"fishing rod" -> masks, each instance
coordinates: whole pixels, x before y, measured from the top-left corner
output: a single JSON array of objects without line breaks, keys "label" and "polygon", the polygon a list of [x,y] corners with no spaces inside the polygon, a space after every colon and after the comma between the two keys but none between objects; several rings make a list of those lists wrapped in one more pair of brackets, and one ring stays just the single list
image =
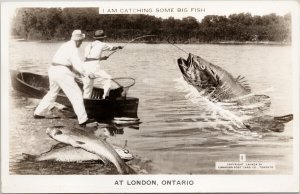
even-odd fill
[{"label": "fishing rod", "polygon": [[[123,48],[129,44],[135,41],[136,40],[147,37],[153,37],[158,35],[145,35],[143,36],[137,37],[127,42],[123,47]],[[108,57],[112,55],[118,51],[119,50],[116,50],[112,52],[108,55],[106,56]]]}]

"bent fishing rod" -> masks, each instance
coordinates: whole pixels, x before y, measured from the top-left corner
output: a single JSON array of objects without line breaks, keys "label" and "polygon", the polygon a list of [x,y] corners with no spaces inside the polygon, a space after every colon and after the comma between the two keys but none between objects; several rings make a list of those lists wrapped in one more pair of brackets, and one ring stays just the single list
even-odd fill
[{"label": "bent fishing rod", "polygon": [[[135,41],[136,40],[143,38],[150,37],[154,37],[159,35],[145,35],[143,36],[137,37],[127,42],[123,47],[123,48],[129,44]],[[112,55],[118,51],[119,50],[116,50],[112,52],[108,55],[106,56],[108,57]]]},{"label": "bent fishing rod", "polygon": [[[122,46],[123,48],[129,44],[139,39],[149,37],[154,37],[159,35],[142,35],[144,36],[140,36],[133,39],[129,41],[124,45]],[[108,57],[112,55],[118,51],[120,49],[116,49],[118,50],[115,50],[106,56]],[[89,33],[85,33],[90,37],[92,37]]]}]

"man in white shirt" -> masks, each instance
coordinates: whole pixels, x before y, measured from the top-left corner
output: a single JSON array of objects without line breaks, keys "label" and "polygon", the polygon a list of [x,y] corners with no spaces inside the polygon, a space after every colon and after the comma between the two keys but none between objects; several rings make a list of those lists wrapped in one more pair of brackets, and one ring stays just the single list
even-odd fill
[{"label": "man in white shirt", "polygon": [[79,55],[78,48],[80,47],[85,36],[80,30],[74,30],[72,34],[71,40],[67,42],[60,46],[53,58],[52,63],[48,70],[49,80],[49,91],[43,98],[34,112],[34,118],[43,118],[42,113],[51,107],[55,101],[61,88],[70,101],[77,116],[78,121],[80,126],[84,126],[89,123],[94,121],[89,119],[88,119],[83,100],[82,93],[79,87],[75,81],[75,75],[74,70],[83,75],[82,62]]},{"label": "man in white shirt", "polygon": [[91,97],[92,92],[95,78],[99,78],[98,81],[99,81],[103,84],[103,88],[104,92],[102,98],[105,99],[109,92],[109,90],[111,86],[111,77],[107,72],[102,69],[101,70],[100,62],[101,60],[105,60],[109,57],[105,56],[102,56],[102,52],[105,51],[112,51],[118,49],[122,49],[123,47],[122,46],[114,47],[106,43],[102,42],[101,41],[106,37],[103,31],[104,30],[96,30],[94,36],[95,41],[86,46],[85,51],[85,61],[83,65],[83,68],[86,73],[91,76],[89,76],[83,77],[82,82],[83,80],[83,97],[87,99]]}]

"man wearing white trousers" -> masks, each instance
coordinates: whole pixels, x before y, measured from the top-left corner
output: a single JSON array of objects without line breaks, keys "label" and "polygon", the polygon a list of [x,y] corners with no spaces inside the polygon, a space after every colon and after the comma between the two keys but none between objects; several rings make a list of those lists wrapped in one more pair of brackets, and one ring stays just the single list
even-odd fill
[{"label": "man wearing white trousers", "polygon": [[122,49],[123,47],[122,46],[114,47],[106,43],[102,42],[102,39],[106,38],[105,34],[104,34],[103,30],[99,30],[95,31],[94,37],[92,37],[96,40],[86,46],[85,51],[85,60],[83,66],[84,71],[90,76],[82,77],[84,93],[83,91],[83,97],[87,99],[91,97],[92,92],[94,83],[94,79],[96,78],[103,84],[103,88],[104,92],[102,98],[105,99],[105,98],[108,94],[111,86],[111,77],[107,72],[102,69],[101,70],[100,62],[101,60],[105,60],[109,57],[105,56],[102,57],[102,52],[107,50],[112,51],[118,49]]},{"label": "man wearing white trousers", "polygon": [[70,101],[77,116],[78,121],[80,126],[84,126],[89,123],[94,121],[88,119],[83,100],[82,93],[79,87],[75,81],[75,75],[74,71],[76,71],[80,74],[84,74],[82,67],[82,63],[80,59],[78,48],[80,47],[85,36],[80,30],[74,30],[72,34],[71,40],[63,44],[57,51],[53,58],[52,63],[48,70],[49,80],[49,91],[43,98],[34,112],[34,118],[43,118],[42,113],[51,107],[55,101],[61,88]]}]

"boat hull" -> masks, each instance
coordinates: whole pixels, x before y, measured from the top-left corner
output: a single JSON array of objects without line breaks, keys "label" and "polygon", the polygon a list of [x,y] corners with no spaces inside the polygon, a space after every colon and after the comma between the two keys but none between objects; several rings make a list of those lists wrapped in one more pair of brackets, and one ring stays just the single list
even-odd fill
[{"label": "boat hull", "polygon": [[[130,97],[122,97],[122,88],[115,89],[110,91],[109,98],[105,100],[101,99],[103,92],[101,88],[94,88],[92,95],[92,99],[84,99],[84,103],[88,116],[97,120],[104,120],[111,119],[115,117],[131,117],[136,118],[138,117],[137,113],[139,100],[138,98]],[[27,72],[22,72],[11,70],[11,80],[13,88],[28,97],[40,99],[44,97],[48,91],[49,85],[48,77],[44,75],[40,75]],[[64,105],[69,109],[72,109],[72,106],[69,100],[62,91],[58,95],[56,101],[57,102]],[[82,84],[78,83],[79,87],[82,88]]]}]

